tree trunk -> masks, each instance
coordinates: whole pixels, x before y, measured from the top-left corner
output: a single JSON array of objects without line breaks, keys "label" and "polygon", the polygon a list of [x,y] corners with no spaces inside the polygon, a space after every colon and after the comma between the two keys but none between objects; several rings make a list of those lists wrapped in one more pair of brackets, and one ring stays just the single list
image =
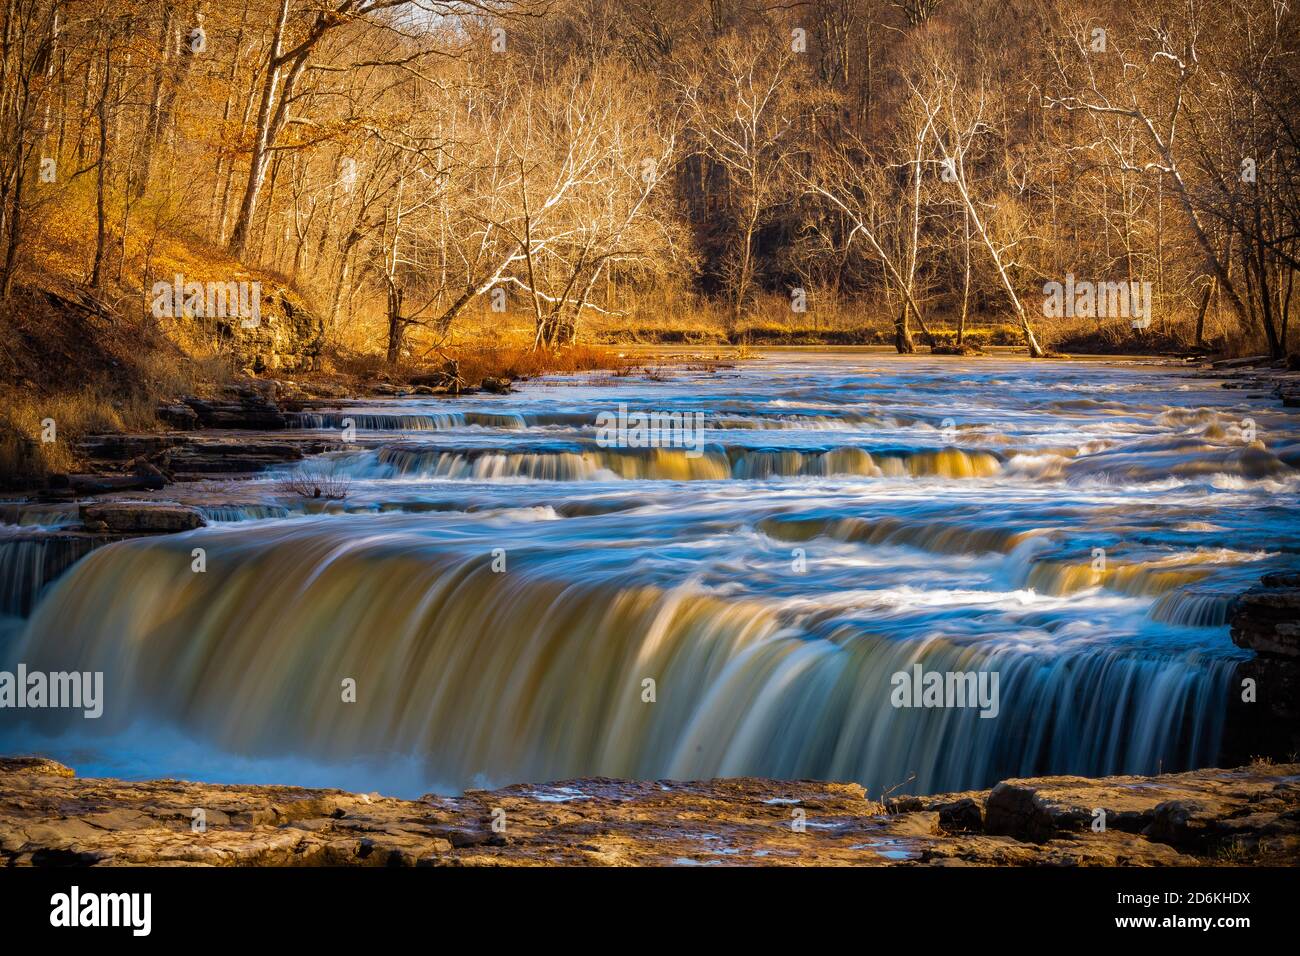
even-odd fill
[{"label": "tree trunk", "polygon": [[1216,289],[1217,279],[1211,277],[1203,293],[1196,317],[1194,346],[1201,349],[1204,344],[1204,323],[1209,304]]},{"label": "tree trunk", "polygon": [[969,216],[963,211],[963,223],[964,227],[963,242],[964,261],[963,266],[963,279],[961,303],[956,333],[956,346],[961,347],[964,343],[964,335],[968,316],[969,298],[971,279],[971,237]]},{"label": "tree trunk", "polygon": [[89,285],[96,290],[100,289],[107,237],[106,183],[108,130],[108,102],[111,74],[111,37],[105,40],[103,64],[104,76],[97,111],[99,123],[99,139],[96,181],[96,219],[97,227],[95,251]]},{"label": "tree trunk", "polygon": [[909,314],[908,298],[904,298],[900,306],[899,312],[895,322],[895,347],[900,354],[910,354],[915,352],[915,346],[910,333],[908,320]]},{"label": "tree trunk", "polygon": [[265,178],[270,146],[273,138],[272,124],[283,65],[280,60],[284,34],[289,12],[290,0],[282,0],[269,54],[267,70],[257,116],[256,131],[250,163],[249,173],[239,211],[228,245],[232,254],[240,258],[244,255],[253,218],[256,212],[260,191]]},{"label": "tree trunk", "polygon": [[396,284],[389,284],[387,300],[388,337],[386,362],[390,365],[397,365],[401,357],[407,323],[402,314],[403,292]]}]

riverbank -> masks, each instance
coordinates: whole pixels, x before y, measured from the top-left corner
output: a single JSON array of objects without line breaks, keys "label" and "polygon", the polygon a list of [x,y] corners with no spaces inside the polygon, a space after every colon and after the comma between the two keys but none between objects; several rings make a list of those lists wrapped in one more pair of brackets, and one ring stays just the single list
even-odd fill
[{"label": "riverbank", "polygon": [[1149,777],[1050,777],[1004,781],[990,790],[882,800],[856,784],[740,778],[690,782],[587,779],[406,800],[332,790],[79,778],[66,766],[35,758],[0,758],[0,862],[7,866],[85,865],[600,866],[644,865],[1089,866],[1295,865],[1300,862],[1300,764],[1264,764]]},{"label": "riverbank", "polygon": [[[591,330],[591,340],[598,345],[619,346],[770,347],[883,347],[895,352],[896,332],[892,322],[877,320],[803,324],[779,320],[751,321],[732,328],[726,321],[643,324],[638,326],[600,325]],[[1134,329],[1129,324],[1088,322],[1047,328],[1045,338],[1051,353],[1101,356],[1144,355],[1170,357],[1209,353],[1224,346],[1221,341],[1197,350],[1187,328],[1173,325],[1160,329]],[[930,336],[912,329],[914,354],[949,354],[978,355],[994,349],[1012,350],[1028,356],[1023,333],[1014,323],[993,321],[965,329],[960,342],[952,329],[935,330]]]}]

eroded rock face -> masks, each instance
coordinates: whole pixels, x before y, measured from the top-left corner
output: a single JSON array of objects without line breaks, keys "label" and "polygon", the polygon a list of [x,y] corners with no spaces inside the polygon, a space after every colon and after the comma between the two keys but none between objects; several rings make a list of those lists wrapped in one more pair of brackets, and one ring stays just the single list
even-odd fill
[{"label": "eroded rock face", "polygon": [[183,398],[183,404],[194,412],[199,428],[246,429],[263,431],[278,430],[286,427],[286,419],[279,406],[271,384],[259,382],[227,387],[221,400],[205,400],[193,397]]},{"label": "eroded rock face", "polygon": [[1238,598],[1232,614],[1231,631],[1234,642],[1239,646],[1254,650],[1261,654],[1300,662],[1300,572],[1276,572],[1264,575],[1259,586],[1249,589]]},{"label": "eroded rock face", "polygon": [[311,311],[301,299],[286,288],[263,287],[259,322],[251,328],[239,319],[217,320],[217,335],[228,341],[243,366],[256,373],[273,370],[308,371],[318,368],[325,337],[323,321]]},{"label": "eroded rock face", "polygon": [[[991,791],[903,798],[878,804],[855,784],[741,778],[696,782],[589,779],[409,800],[331,790],[76,778],[65,766],[37,758],[0,759],[0,865],[548,865],[1093,865],[1294,864],[1300,861],[1300,765],[1250,767],[1154,777],[1056,778],[1008,781]],[[1107,828],[1096,833],[1090,825],[1095,807],[1107,808]]]},{"label": "eroded rock face", "polygon": [[1230,619],[1232,640],[1239,646],[1255,651],[1255,658],[1240,665],[1237,673],[1238,683],[1252,681],[1253,700],[1242,700],[1237,692],[1229,701],[1228,724],[1223,756],[1230,762],[1258,755],[1291,760],[1300,750],[1300,572],[1274,572],[1263,576],[1259,585],[1243,593],[1234,604]]}]

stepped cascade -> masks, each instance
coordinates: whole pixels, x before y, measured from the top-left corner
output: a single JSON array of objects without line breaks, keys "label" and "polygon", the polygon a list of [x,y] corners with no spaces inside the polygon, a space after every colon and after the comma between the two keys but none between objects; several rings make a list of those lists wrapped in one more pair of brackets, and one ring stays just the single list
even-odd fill
[{"label": "stepped cascade", "polygon": [[[406,795],[584,776],[692,779],[738,775],[859,781],[871,791],[951,792],[1030,774],[1156,773],[1214,763],[1236,664],[1248,656],[1228,639],[1230,601],[1266,571],[1300,566],[1300,434],[1276,403],[1152,365],[889,358],[845,353],[808,356],[778,353],[733,369],[673,371],[667,381],[576,375],[533,382],[506,396],[355,401],[292,416],[293,432],[356,433],[343,449],[251,480],[206,480],[168,488],[167,496],[199,508],[209,525],[186,533],[128,539],[64,555],[67,514],[0,508],[0,670],[102,671],[105,711],[97,721],[60,709],[5,712],[0,732],[4,752],[39,751],[93,773],[344,786]],[[971,706],[895,706],[897,674],[996,674],[996,714]],[[619,408],[703,416],[703,435],[609,443],[599,417]],[[310,501],[285,492],[284,477],[305,467],[346,483],[346,498]]]}]

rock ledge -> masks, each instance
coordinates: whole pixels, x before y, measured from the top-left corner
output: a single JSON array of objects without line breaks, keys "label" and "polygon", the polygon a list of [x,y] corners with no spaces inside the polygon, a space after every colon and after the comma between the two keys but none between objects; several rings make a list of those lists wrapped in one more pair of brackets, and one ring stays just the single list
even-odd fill
[{"label": "rock ledge", "polygon": [[[415,800],[279,786],[232,786],[165,780],[142,782],[78,778],[65,766],[40,758],[0,758],[0,865],[868,865],[1294,865],[1300,861],[1300,765],[1257,764],[1233,770],[1213,769],[1153,777],[1056,777],[1005,781],[989,791],[872,801],[858,784],[737,778],[698,782],[585,779]],[[1105,813],[1106,829],[1093,831],[1098,809]]]}]

